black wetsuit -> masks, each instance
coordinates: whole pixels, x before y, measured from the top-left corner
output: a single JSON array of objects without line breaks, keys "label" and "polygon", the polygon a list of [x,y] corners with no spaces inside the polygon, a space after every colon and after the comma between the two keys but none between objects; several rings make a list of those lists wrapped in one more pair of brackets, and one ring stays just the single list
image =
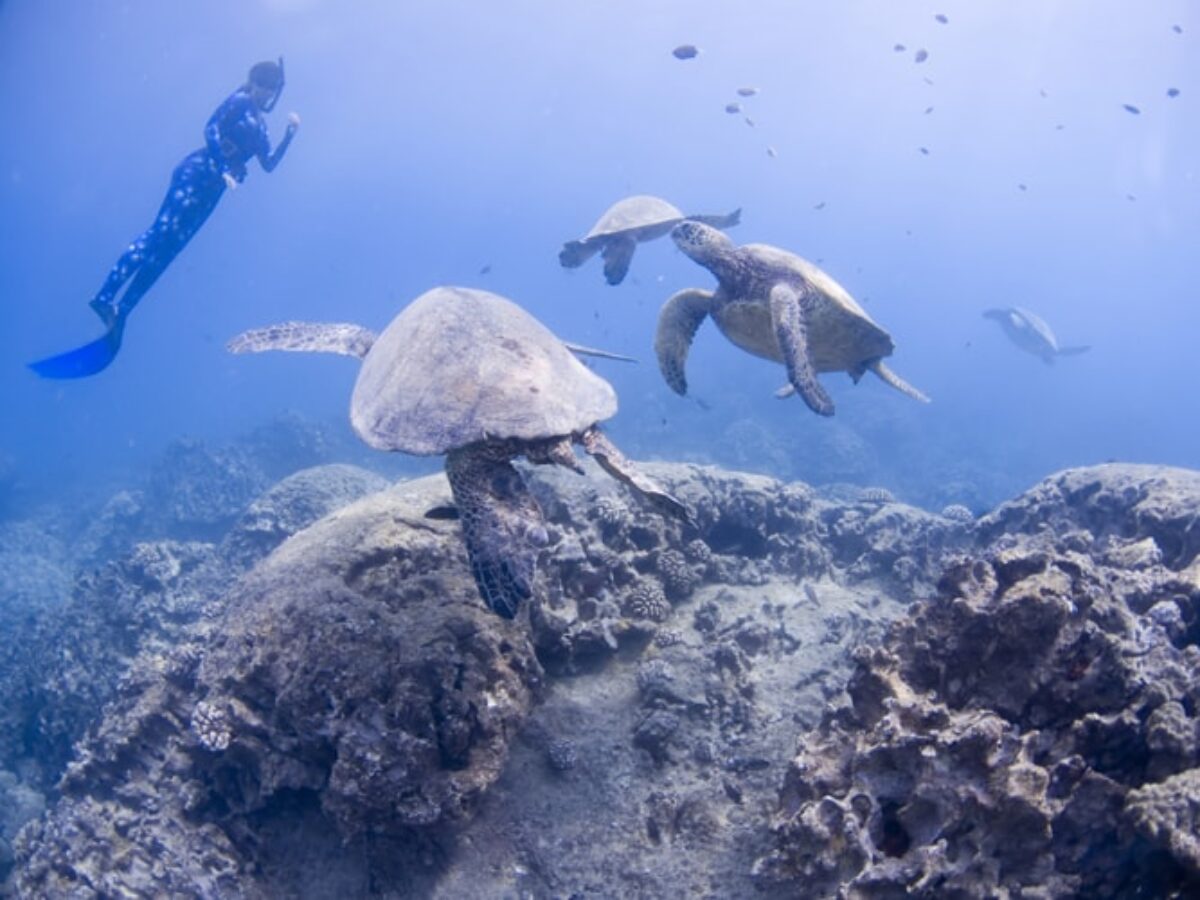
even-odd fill
[{"label": "black wetsuit", "polygon": [[[242,87],[229,96],[211,116],[205,128],[205,147],[189,154],[174,170],[169,188],[153,224],[133,241],[115,264],[90,305],[106,322],[111,322],[128,314],[208,218],[226,189],[224,176],[227,172],[240,183],[246,176],[246,163],[257,157],[265,171],[271,172],[283,157],[296,129],[291,124],[277,148],[272,153],[265,119],[246,88]],[[118,292],[128,281],[128,286],[118,300]]]}]

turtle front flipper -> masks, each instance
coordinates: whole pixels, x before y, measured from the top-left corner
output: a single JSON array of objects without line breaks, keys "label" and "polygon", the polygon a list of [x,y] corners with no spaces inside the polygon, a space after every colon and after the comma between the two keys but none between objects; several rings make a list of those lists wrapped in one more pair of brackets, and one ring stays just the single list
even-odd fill
[{"label": "turtle front flipper", "polygon": [[584,448],[608,474],[630,487],[644,497],[660,511],[675,517],[689,525],[695,526],[694,519],[686,506],[628,460],[596,425],[581,433],[579,439]]},{"label": "turtle front flipper", "polygon": [[807,289],[801,287],[799,291],[789,285],[780,283],[771,288],[769,299],[772,324],[787,371],[789,382],[813,412],[830,417],[834,412],[834,403],[818,381],[809,355],[807,331],[808,310],[811,304]]},{"label": "turtle front flipper", "polygon": [[733,227],[740,223],[741,207],[728,214],[716,214],[689,216],[690,220],[694,221],[717,228],[723,229]]},{"label": "turtle front flipper", "polygon": [[262,352],[273,350],[307,352],[324,352],[364,358],[374,344],[377,336],[374,332],[353,323],[313,323],[292,321],[246,331],[232,338],[225,347],[232,353]]},{"label": "turtle front flipper", "polygon": [[462,525],[463,537],[472,574],[481,595],[491,610],[505,619],[514,619],[521,602],[532,595],[538,550],[549,542],[540,509],[518,470],[511,464],[509,452],[482,444],[475,444],[447,453],[445,468]]},{"label": "turtle front flipper", "polygon": [[660,311],[655,340],[655,349],[661,373],[671,389],[682,396],[688,392],[685,370],[687,357],[696,332],[711,309],[713,292],[692,288],[679,291],[667,300]]},{"label": "turtle front flipper", "polygon": [[631,236],[611,237],[605,244],[602,253],[602,257],[605,261],[604,270],[605,279],[609,285],[619,285],[623,280],[627,273],[636,248],[637,241]]},{"label": "turtle front flipper", "polygon": [[882,380],[889,385],[915,400],[925,403],[931,403],[930,398],[918,389],[912,386],[891,370],[880,360],[876,360],[867,366],[872,371]]}]

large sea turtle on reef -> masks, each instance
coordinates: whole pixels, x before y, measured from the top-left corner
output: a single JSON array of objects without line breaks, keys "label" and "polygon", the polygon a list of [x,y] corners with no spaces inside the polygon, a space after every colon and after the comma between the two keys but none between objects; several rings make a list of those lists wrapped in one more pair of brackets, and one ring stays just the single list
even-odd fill
[{"label": "large sea turtle on reef", "polygon": [[818,372],[847,371],[856,383],[868,369],[896,389],[921,402],[929,399],[886,367],[882,360],[895,349],[890,334],[874,322],[844,289],[818,267],[795,255],[764,243],[737,247],[723,232],[697,221],[684,221],[672,229],[672,238],[684,253],[716,275],[719,283],[715,292],[692,288],[680,291],[668,299],[660,312],[655,344],[660,369],[669,386],[679,394],[686,394],[685,363],[694,335],[705,318],[710,315],[723,334],[737,346],[753,354],[786,365],[789,384],[779,391],[781,397],[796,391],[813,411],[826,416],[834,414],[834,404],[815,376]]},{"label": "large sea turtle on reef", "polygon": [[577,268],[599,251],[605,261],[604,274],[608,285],[618,285],[625,278],[637,244],[658,238],[669,233],[674,226],[687,218],[721,228],[733,227],[740,221],[740,208],[726,215],[709,215],[687,216],[676,207],[665,200],[651,195],[634,195],[616,202],[603,213],[583,239],[566,242],[559,254],[560,265],[569,268]]},{"label": "large sea turtle on reef", "polygon": [[1044,320],[1027,309],[1015,307],[985,310],[983,316],[998,322],[1009,339],[1022,349],[1040,358],[1047,364],[1053,364],[1055,357],[1080,354],[1089,350],[1090,346],[1060,346],[1054,333]]},{"label": "large sea turtle on reef", "polygon": [[358,325],[291,322],[245,332],[228,342],[233,353],[280,350],[333,352],[363,360],[351,399],[350,416],[353,429],[370,447],[419,455],[446,455],[445,468],[455,501],[472,572],[482,596],[492,610],[504,618],[514,618],[521,601],[531,595],[538,550],[549,542],[539,506],[512,460],[523,455],[532,462],[561,465],[582,472],[571,445],[578,442],[605,470],[666,512],[690,522],[686,507],[632,465],[601,431],[597,423],[614,415],[618,402],[612,386],[580,363],[567,345],[515,303],[486,291],[438,286],[414,300],[378,335]]}]

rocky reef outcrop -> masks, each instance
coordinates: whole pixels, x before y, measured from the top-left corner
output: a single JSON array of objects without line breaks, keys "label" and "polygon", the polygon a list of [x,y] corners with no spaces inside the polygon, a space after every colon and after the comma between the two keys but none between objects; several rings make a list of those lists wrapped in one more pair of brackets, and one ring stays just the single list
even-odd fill
[{"label": "rocky reef outcrop", "polygon": [[[528,616],[509,623],[486,612],[469,577],[456,522],[424,514],[450,501],[439,475],[368,495],[295,533],[206,605],[195,626],[175,632],[145,621],[135,627],[156,639],[139,645],[101,722],[75,748],[55,801],[17,836],[11,890],[22,896],[192,895],[229,897],[912,896],[1187,896],[1197,889],[1199,590],[1200,474],[1158,468],[1109,466],[1062,472],[977,521],[964,509],[936,515],[900,504],[880,489],[825,490],[707,467],[659,463],[645,467],[694,511],[694,528],[662,519],[606,478],[540,468],[528,470],[551,535]],[[272,544],[277,516],[254,513],[207,552]],[[8,791],[9,807],[36,813],[36,800]]]},{"label": "rocky reef outcrop", "polygon": [[860,897],[918,896],[951,897],[1195,896],[1200,886],[1195,830],[1200,729],[1200,561],[1200,473],[1149,467],[1107,466],[1061,472],[978,523],[978,546],[970,555],[950,561],[934,595],[918,604],[879,647],[859,648],[848,688],[850,703],[828,712],[789,765],[773,828],[777,846],[756,863],[764,883],[807,884],[813,895]]},{"label": "rocky reef outcrop", "polygon": [[[350,466],[334,465],[304,470],[287,478],[249,505],[222,545],[199,541],[156,540],[139,542],[99,568],[85,571],[63,586],[66,601],[34,603],[22,594],[5,607],[7,639],[0,648],[0,782],[9,777],[10,814],[0,832],[0,871],[7,871],[8,841],[58,781],[88,728],[98,722],[107,703],[143,690],[149,679],[164,678],[197,660],[222,607],[220,600],[238,575],[285,538],[354,499],[387,485],[379,476]],[[32,541],[10,543],[11,572],[23,572],[27,581],[41,575]],[[52,585],[66,579],[57,567]],[[21,524],[7,527],[10,533],[21,534]]]}]

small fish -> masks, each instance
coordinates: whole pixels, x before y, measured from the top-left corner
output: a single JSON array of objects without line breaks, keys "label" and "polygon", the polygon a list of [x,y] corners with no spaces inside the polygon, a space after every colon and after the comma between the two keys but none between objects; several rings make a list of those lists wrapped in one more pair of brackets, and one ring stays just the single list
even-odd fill
[{"label": "small fish", "polygon": [[803,586],[804,593],[809,602],[815,606],[820,606],[820,602],[816,591],[812,584],[806,582]]},{"label": "small fish", "polygon": [[1055,130],[1060,130],[1058,131],[1064,130],[1065,127],[1066,126],[1060,123],[1055,126]]},{"label": "small fish", "polygon": [[922,146],[918,148],[919,152],[924,155],[928,155],[931,153],[927,147]]},{"label": "small fish", "polygon": [[741,105],[737,102],[732,102],[727,104],[724,108],[727,114],[737,114],[741,112]]},{"label": "small fish", "polygon": [[1048,97],[1048,93],[1044,88],[1040,88],[1042,89],[1039,89],[1039,93],[1042,98],[1046,98]]},{"label": "small fish", "polygon": [[755,121],[748,115],[744,117],[745,123],[750,127],[755,127]]},{"label": "small fish", "polygon": [[929,106],[924,109],[924,114],[927,115],[933,112],[934,108],[933,106]]},{"label": "small fish", "polygon": [[820,210],[824,209],[826,205],[826,201],[821,201],[816,204],[813,207],[814,210]]},{"label": "small fish", "polygon": [[1131,202],[1135,202],[1137,198],[1133,193],[1126,194],[1126,199]]},{"label": "small fish", "polygon": [[700,51],[696,46],[689,44],[682,44],[672,50],[672,55],[679,60],[687,60],[692,59],[698,56]]},{"label": "small fish", "polygon": [[458,520],[460,517],[457,507],[450,505],[440,505],[431,508],[424,513],[424,517],[435,520]]},{"label": "small fish", "polygon": [[894,52],[900,53],[906,51],[906,46],[901,43],[896,43],[893,48]]},{"label": "small fish", "polygon": [[914,55],[914,61],[919,64],[925,62],[929,57],[928,51],[922,48],[916,51]]},{"label": "small fish", "polygon": [[1166,95],[1170,98],[1174,98],[1180,95],[1180,90],[1176,88],[1172,87],[1167,90]]},{"label": "small fish", "polygon": [[776,158],[778,154],[775,148],[769,145],[766,149],[767,155],[772,158]]},{"label": "small fish", "polygon": [[1017,188],[1022,191],[1027,191],[1027,185],[1024,183],[1018,183]]},{"label": "small fish", "polygon": [[936,14],[934,17],[936,21],[942,24],[948,24],[949,19],[946,15],[942,14]]},{"label": "small fish", "polygon": [[1135,115],[1139,115],[1141,111],[1137,106],[1130,104],[1123,104],[1123,109],[1124,109],[1131,114]]},{"label": "small fish", "polygon": [[934,81],[930,78],[927,76],[923,78],[923,82],[930,86],[934,85]]},{"label": "small fish", "polygon": [[711,404],[702,398],[697,397],[695,400],[696,404],[703,410],[707,412],[712,410]]},{"label": "small fish", "polygon": [[1172,26],[1172,31],[1178,34],[1182,34],[1183,30],[1181,26],[1177,24]]},{"label": "small fish", "polygon": [[481,267],[478,274],[484,275],[489,274],[492,269],[492,265],[489,263]]},{"label": "small fish", "polygon": [[755,96],[759,91],[758,87],[747,86],[739,87],[736,91],[737,94],[742,97],[748,97]]}]

